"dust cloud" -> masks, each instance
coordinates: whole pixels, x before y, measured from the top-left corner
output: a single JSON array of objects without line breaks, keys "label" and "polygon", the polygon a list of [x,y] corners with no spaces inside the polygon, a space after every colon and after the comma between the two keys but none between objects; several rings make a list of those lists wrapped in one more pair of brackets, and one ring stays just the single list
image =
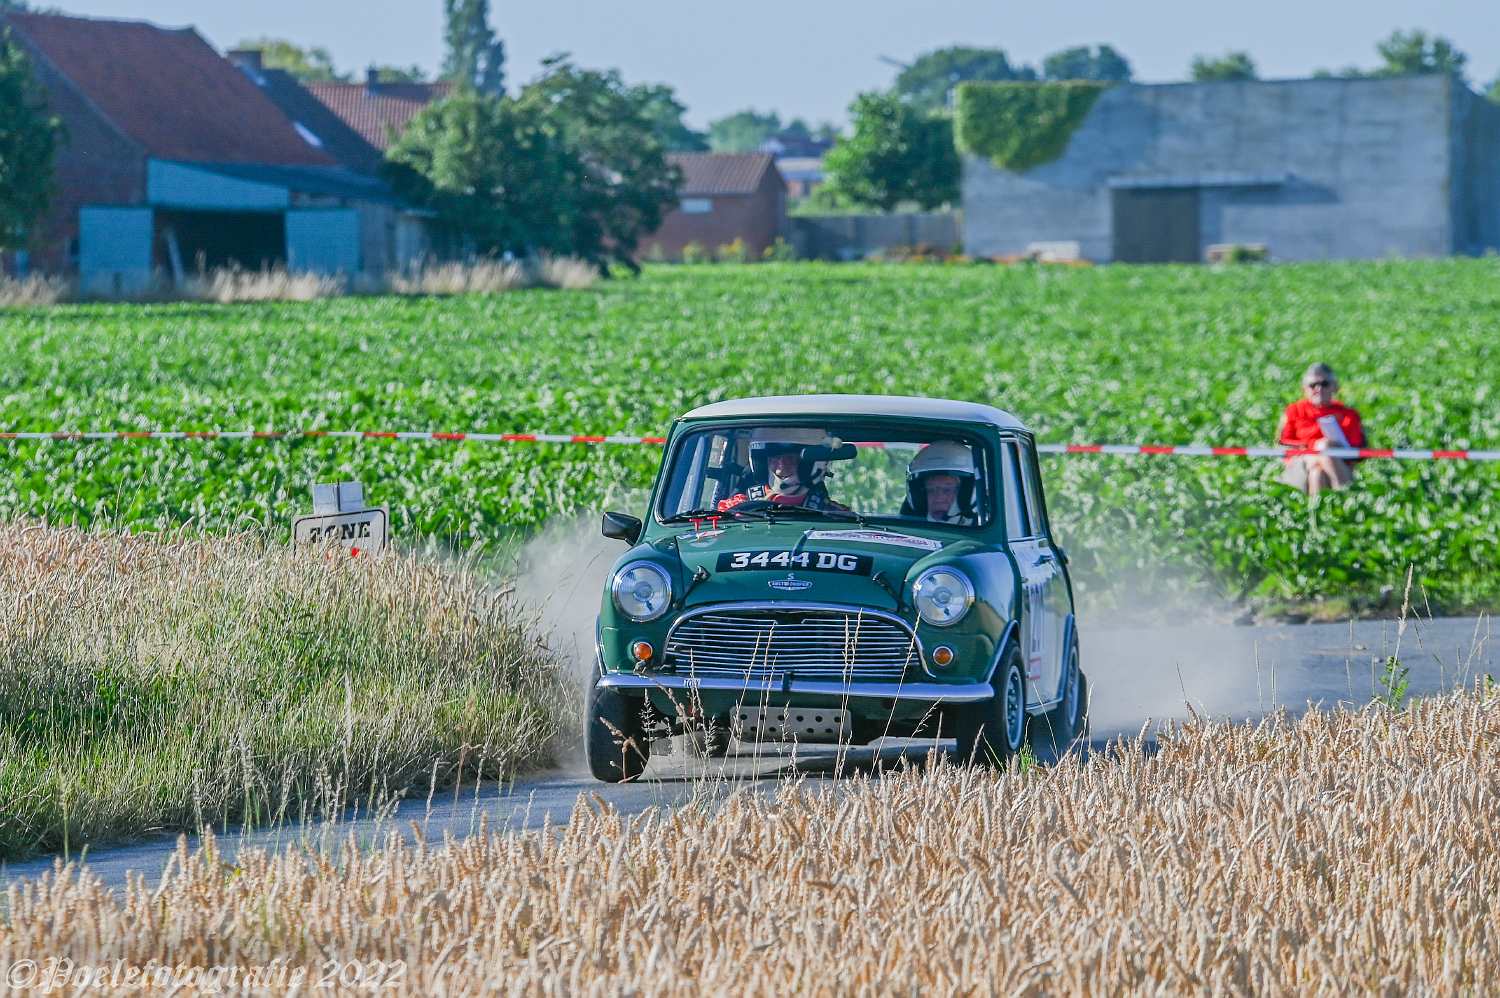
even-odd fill
[{"label": "dust cloud", "polygon": [[[569,770],[583,767],[581,712],[594,667],[596,622],[607,577],[616,559],[627,550],[623,542],[602,537],[599,512],[592,512],[553,520],[519,549],[509,576],[516,604],[531,615],[535,631],[565,669],[572,705],[578,715],[569,718],[565,734],[557,744],[559,761]],[[644,494],[614,499],[610,508],[633,510],[645,506]]]},{"label": "dust cloud", "polygon": [[1236,608],[1200,586],[1185,585],[1175,578],[1168,597],[1159,584],[1174,574],[1169,566],[1158,566],[1135,584],[1120,585],[1103,605],[1093,609],[1086,593],[1079,596],[1077,610],[1082,668],[1089,678],[1091,730],[1095,739],[1138,733],[1144,725],[1200,717],[1244,716],[1264,713],[1286,703],[1278,690],[1279,649],[1263,629],[1235,626]]}]

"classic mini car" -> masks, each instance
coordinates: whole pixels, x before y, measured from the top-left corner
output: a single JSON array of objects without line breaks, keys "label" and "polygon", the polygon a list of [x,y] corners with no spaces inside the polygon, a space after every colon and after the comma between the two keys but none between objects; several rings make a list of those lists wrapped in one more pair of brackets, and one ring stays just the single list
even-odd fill
[{"label": "classic mini car", "polygon": [[1086,730],[1087,687],[1080,663],[1067,556],[1051,535],[1033,436],[1017,418],[985,404],[900,397],[823,395],[730,400],[697,408],[674,422],[645,517],[604,513],[603,532],[630,545],[608,576],[597,626],[597,660],[586,704],[586,751],[594,777],[612,783],[641,775],[654,740],[684,734],[699,753],[722,754],[731,740],[863,743],[884,737],[953,738],[960,760],[1003,765],[1031,737],[1064,748]]}]

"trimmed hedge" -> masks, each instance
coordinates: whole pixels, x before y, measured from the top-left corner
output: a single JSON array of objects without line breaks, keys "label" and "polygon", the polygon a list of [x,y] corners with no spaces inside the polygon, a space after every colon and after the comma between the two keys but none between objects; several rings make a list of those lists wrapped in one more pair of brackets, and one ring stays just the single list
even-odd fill
[{"label": "trimmed hedge", "polygon": [[985,157],[1000,167],[1020,173],[1058,158],[1066,149],[1073,133],[1087,116],[1098,98],[1110,84],[1090,81],[1044,82],[967,82],[958,86],[955,122],[955,140],[961,152]]}]

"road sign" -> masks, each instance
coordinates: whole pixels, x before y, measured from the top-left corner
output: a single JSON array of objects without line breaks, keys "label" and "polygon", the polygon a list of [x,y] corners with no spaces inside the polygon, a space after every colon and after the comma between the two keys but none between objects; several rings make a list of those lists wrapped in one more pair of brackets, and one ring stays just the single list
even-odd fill
[{"label": "road sign", "polygon": [[293,543],[336,546],[355,556],[379,552],[387,544],[389,515],[386,506],[365,508],[363,488],[359,482],[313,485],[313,513],[295,519],[293,525]]}]

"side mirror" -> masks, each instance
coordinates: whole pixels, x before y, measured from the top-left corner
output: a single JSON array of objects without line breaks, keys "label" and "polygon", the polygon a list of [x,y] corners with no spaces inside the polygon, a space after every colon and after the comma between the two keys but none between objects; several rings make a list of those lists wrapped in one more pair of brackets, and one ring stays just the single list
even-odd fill
[{"label": "side mirror", "polygon": [[621,540],[631,545],[638,543],[643,529],[643,522],[638,518],[618,512],[605,512],[602,519],[601,532],[607,538]]}]

